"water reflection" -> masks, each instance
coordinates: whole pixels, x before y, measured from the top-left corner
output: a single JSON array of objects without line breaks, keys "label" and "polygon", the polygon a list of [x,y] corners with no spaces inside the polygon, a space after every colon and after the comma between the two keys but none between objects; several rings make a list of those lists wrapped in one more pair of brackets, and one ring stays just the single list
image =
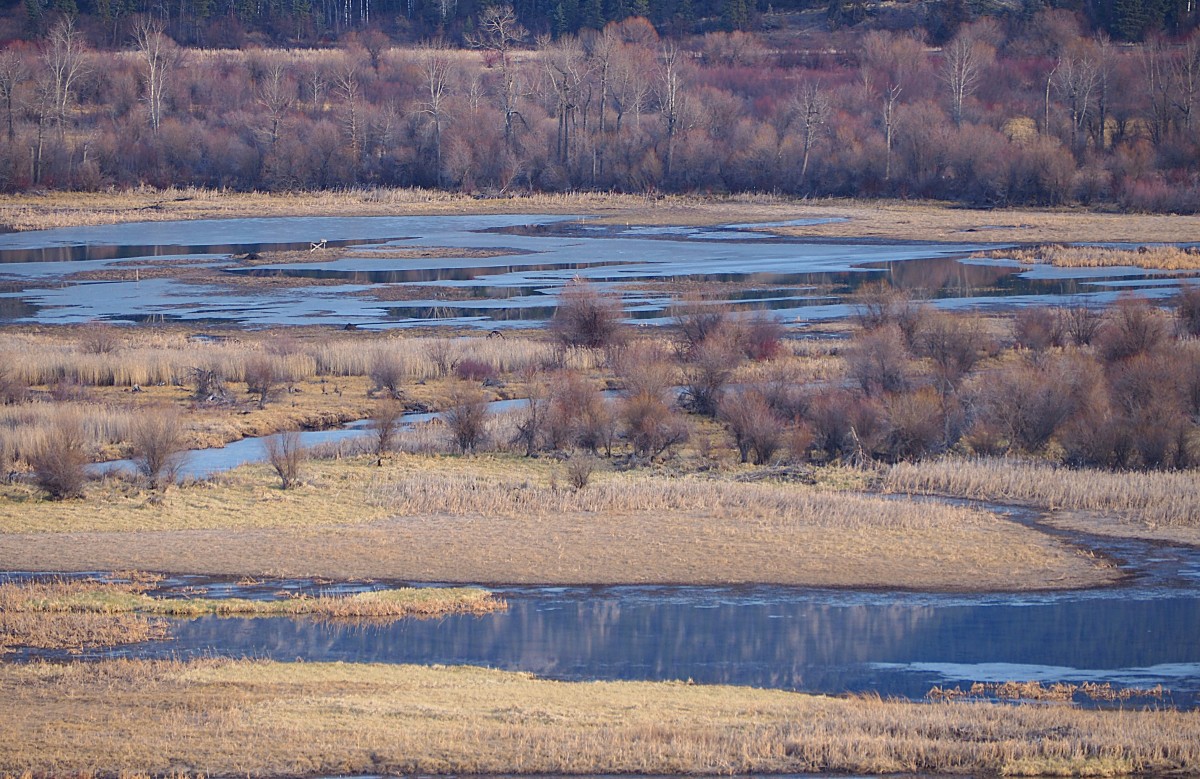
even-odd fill
[{"label": "water reflection", "polygon": [[180,624],[174,641],[132,651],[150,656],[216,654],[291,660],[483,665],[565,679],[677,679],[834,693],[874,690],[885,696],[922,698],[932,685],[964,684],[1001,675],[1014,680],[1113,682],[1114,686],[1149,686],[1159,682],[1172,690],[1171,703],[1194,707],[1200,687],[1200,600],[1192,593],[1146,599],[1048,597],[1035,602],[894,595],[860,598],[846,594],[764,588],[745,590],[681,588],[660,592],[644,588],[567,589],[543,588],[501,592],[510,602],[506,614],[362,626],[279,619],[202,619]]}]

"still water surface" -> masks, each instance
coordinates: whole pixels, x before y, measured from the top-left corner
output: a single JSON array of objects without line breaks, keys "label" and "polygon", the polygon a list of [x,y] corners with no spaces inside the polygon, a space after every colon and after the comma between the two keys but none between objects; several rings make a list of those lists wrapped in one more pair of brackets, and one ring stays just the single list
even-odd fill
[{"label": "still water surface", "polygon": [[[943,307],[1024,305],[1032,302],[1111,301],[1123,290],[1154,297],[1170,294],[1180,281],[1169,274],[1128,268],[1088,269],[1024,268],[1012,262],[970,260],[967,255],[996,245],[976,243],[924,243],[857,240],[821,241],[782,238],[744,224],[713,228],[602,226],[577,217],[534,215],[481,216],[234,219],[116,225],[0,235],[0,318],[0,322],[175,321],[252,325],[345,324],[377,329],[440,324],[488,327],[536,325],[552,315],[559,288],[577,275],[618,289],[631,319],[651,324],[665,319],[673,284],[734,281],[735,287],[720,290],[722,303],[734,309],[768,309],[787,322],[800,324],[848,315],[845,298],[864,283],[880,279]],[[319,286],[256,286],[182,282],[171,277],[124,281],[72,279],[74,273],[173,261],[206,264],[219,273],[342,282]],[[227,265],[230,254],[304,248],[322,238],[349,251],[340,259],[323,259],[318,251],[310,262],[238,268]],[[373,249],[436,249],[446,256],[396,259],[379,256]],[[411,288],[403,303],[389,302],[381,290],[397,284]],[[463,256],[478,249],[504,254],[485,258]]]}]

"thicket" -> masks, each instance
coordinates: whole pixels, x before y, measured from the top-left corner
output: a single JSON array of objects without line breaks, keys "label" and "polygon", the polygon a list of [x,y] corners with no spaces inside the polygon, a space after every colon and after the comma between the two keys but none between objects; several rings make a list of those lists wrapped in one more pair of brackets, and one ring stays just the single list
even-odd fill
[{"label": "thicket", "polygon": [[502,195],[518,191],[767,192],[801,195],[932,197],[980,205],[1102,203],[1137,211],[1196,212],[1200,204],[1200,34],[1122,46],[1084,33],[1077,17],[1060,10],[1040,10],[1025,23],[1003,26],[988,18],[962,25],[938,47],[907,33],[871,31],[842,38],[844,48],[830,55],[772,47],[748,33],[715,33],[693,40],[662,39],[646,19],[632,18],[579,34],[534,40],[513,14],[489,8],[474,21],[473,49],[393,48],[386,37],[359,37],[336,49],[200,51],[178,47],[159,27],[145,23],[119,42],[123,51],[92,50],[72,22],[55,23],[38,43],[10,42],[0,55],[0,191],[182,185],[275,190],[361,186],[423,186]]}]

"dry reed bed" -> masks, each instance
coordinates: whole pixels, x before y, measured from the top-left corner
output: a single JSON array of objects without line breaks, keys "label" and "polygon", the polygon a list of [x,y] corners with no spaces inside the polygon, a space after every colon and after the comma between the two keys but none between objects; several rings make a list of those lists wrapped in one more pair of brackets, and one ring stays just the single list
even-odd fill
[{"label": "dry reed bed", "polygon": [[51,619],[44,613],[0,608],[0,656],[20,648],[63,651],[75,653],[90,649],[119,646],[164,639],[169,636],[168,621],[133,613],[76,612],[55,615]]},{"label": "dry reed bed", "polygon": [[623,474],[612,476],[582,490],[563,489],[526,480],[476,477],[469,474],[428,474],[376,480],[369,499],[399,516],[436,515],[506,517],[515,518],[570,514],[624,515],[654,513],[697,513],[773,520],[821,528],[910,530],[987,524],[995,520],[991,515],[967,508],[900,501],[836,492],[823,492],[799,485],[745,483],[694,478],[658,478]]},{"label": "dry reed bed", "polygon": [[1200,251],[1167,245],[1145,245],[1132,249],[1091,246],[1052,245],[986,252],[975,255],[981,257],[1012,259],[1022,263],[1033,264],[1047,263],[1061,267],[1099,267],[1130,266],[1166,270],[1200,270]]},{"label": "dry reed bed", "polygon": [[219,341],[193,340],[183,333],[147,335],[115,328],[104,333],[105,351],[96,351],[95,335],[84,330],[76,334],[7,334],[0,348],[0,363],[9,379],[40,387],[62,381],[91,386],[122,386],[190,383],[195,368],[217,371],[226,381],[244,382],[248,363],[265,359],[282,382],[297,381],[314,376],[366,376],[383,360],[393,361],[401,367],[401,375],[408,381],[428,380],[442,374],[438,359],[450,367],[466,358],[486,364],[499,373],[516,372],[531,367],[562,365],[580,370],[594,369],[602,357],[588,350],[571,349],[564,352],[556,343],[520,337],[493,339],[482,337],[342,336],[325,333],[310,340],[269,335]]},{"label": "dry reed bed", "polygon": [[1148,526],[1200,527],[1200,473],[1194,470],[1179,472],[1112,472],[1090,469],[1070,469],[1045,463],[994,458],[990,459],[950,459],[893,465],[883,473],[882,488],[892,491],[949,495],[991,501],[1028,503],[1054,510],[1062,509],[1092,511],[1114,515],[1126,522]]},{"label": "dry reed bed", "polygon": [[564,683],[488,669],[210,660],[189,663],[115,660],[90,665],[0,665],[0,703],[10,715],[0,719],[0,773],[116,775],[120,773],[276,776],[459,774],[573,774],[730,775],[764,773],[931,774],[1106,776],[1130,774],[1194,774],[1200,771],[1200,714],[1174,711],[1085,711],[1057,705],[1021,706],[981,703],[903,703],[868,697],[834,698],[738,687],[636,682]]}]

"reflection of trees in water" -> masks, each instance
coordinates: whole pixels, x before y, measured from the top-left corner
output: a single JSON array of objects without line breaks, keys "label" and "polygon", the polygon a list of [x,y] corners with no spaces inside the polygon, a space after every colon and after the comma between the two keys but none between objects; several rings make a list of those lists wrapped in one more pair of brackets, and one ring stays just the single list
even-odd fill
[{"label": "reflection of trees in water", "polygon": [[220,653],[290,659],[482,664],[560,677],[677,679],[836,691],[875,688],[894,694],[924,694],[895,685],[915,683],[901,672],[871,669],[869,663],[1002,663],[1108,669],[1200,661],[1200,598],[1186,598],[1131,602],[1109,597],[1036,605],[823,604],[800,600],[696,602],[629,600],[602,593],[595,598],[509,597],[510,611],[483,617],[454,616],[436,620],[407,620],[387,625],[353,625],[282,619],[205,619],[179,625],[173,651],[217,647]]}]

